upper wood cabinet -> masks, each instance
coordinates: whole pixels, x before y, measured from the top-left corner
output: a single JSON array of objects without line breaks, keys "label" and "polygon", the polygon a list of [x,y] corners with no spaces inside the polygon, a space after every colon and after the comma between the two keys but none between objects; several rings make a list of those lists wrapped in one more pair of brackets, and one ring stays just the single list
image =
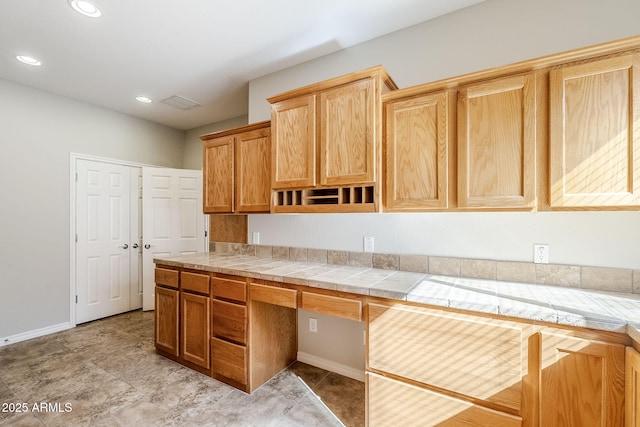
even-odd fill
[{"label": "upper wood cabinet", "polygon": [[378,66],[294,90],[268,99],[272,106],[272,187],[279,191],[274,198],[274,212],[309,212],[374,211],[378,205],[379,183],[381,177],[381,149],[382,117],[381,94],[397,88],[382,66]]},{"label": "upper wood cabinet", "polygon": [[533,208],[536,200],[536,168],[537,108],[536,74],[532,72],[520,75],[505,77],[464,86],[459,90],[458,109],[458,205],[462,208]]},{"label": "upper wood cabinet", "polygon": [[315,169],[316,158],[315,105],[315,95],[309,95],[281,101],[272,106],[272,128],[273,132],[272,151],[272,184],[274,188],[290,188],[314,186],[316,182]]},{"label": "upper wood cabinet", "polygon": [[561,66],[550,72],[550,203],[552,208],[620,208],[640,205],[640,94],[638,90],[640,83],[640,53],[635,52],[624,55],[608,57]]},{"label": "upper wood cabinet", "polygon": [[204,213],[226,213],[269,212],[270,208],[271,186],[270,164],[271,154],[270,122],[267,121],[227,131],[201,136],[203,141],[204,209]]},{"label": "upper wood cabinet", "polygon": [[384,197],[386,211],[416,211],[432,209],[446,209],[455,204],[455,134],[455,91],[443,90],[431,93],[416,95],[411,92],[405,95],[403,89],[389,93],[383,97],[384,119],[385,180]]}]

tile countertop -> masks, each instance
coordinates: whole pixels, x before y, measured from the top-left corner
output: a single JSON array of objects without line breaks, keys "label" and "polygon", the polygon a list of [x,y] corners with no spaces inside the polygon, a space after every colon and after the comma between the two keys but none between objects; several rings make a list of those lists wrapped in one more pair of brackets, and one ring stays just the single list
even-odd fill
[{"label": "tile countertop", "polygon": [[249,256],[207,253],[153,259],[155,263],[165,265],[241,276],[372,296],[512,317],[615,332],[626,333],[640,343],[640,295],[615,292],[595,291],[553,286],[446,276],[354,266],[326,264]]}]

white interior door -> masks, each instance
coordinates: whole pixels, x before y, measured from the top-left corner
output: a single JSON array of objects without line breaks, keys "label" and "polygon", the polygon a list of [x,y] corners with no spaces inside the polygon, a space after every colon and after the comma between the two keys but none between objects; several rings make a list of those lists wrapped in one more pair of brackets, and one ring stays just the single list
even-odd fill
[{"label": "white interior door", "polygon": [[142,183],[142,168],[138,167],[131,171],[131,199],[130,222],[130,232],[131,252],[130,261],[131,265],[130,278],[130,310],[142,308],[143,302],[143,288],[142,251]]},{"label": "white interior door", "polygon": [[139,168],[114,164],[78,159],[76,165],[77,178],[76,195],[76,291],[77,298],[76,311],[76,322],[81,323],[124,312],[131,309],[131,217],[131,178],[138,174]]},{"label": "white interior door", "polygon": [[175,256],[206,251],[205,238],[205,216],[202,212],[202,171],[196,170],[157,168],[150,168],[144,167],[142,171],[143,179],[143,310],[153,310],[155,305],[154,265],[153,259],[157,257]]}]

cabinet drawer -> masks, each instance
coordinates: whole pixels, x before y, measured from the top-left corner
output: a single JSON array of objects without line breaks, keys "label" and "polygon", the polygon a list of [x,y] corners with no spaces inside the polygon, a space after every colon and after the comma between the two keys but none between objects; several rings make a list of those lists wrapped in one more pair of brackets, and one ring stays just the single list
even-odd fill
[{"label": "cabinet drawer", "polygon": [[234,279],[219,277],[212,277],[211,281],[212,283],[212,296],[215,298],[227,299],[242,302],[246,302],[247,297],[246,288],[246,283],[244,279],[240,277]]},{"label": "cabinet drawer", "polygon": [[252,283],[250,285],[250,299],[253,301],[259,301],[274,305],[282,306],[290,308],[297,308],[297,291],[294,289],[290,289]]},{"label": "cabinet drawer", "polygon": [[242,384],[247,384],[246,361],[246,347],[221,340],[217,338],[212,338],[212,346],[211,350],[212,358],[212,373],[215,377],[216,374],[238,382]]},{"label": "cabinet drawer", "polygon": [[181,282],[182,290],[187,291],[191,291],[204,294],[209,295],[209,284],[210,276],[205,274],[201,274],[186,272],[182,271],[181,274]]},{"label": "cabinet drawer", "polygon": [[411,306],[397,305],[391,307],[369,303],[368,342],[368,368],[389,373],[481,400],[498,404],[519,412],[522,405],[522,381],[528,370],[528,338],[533,335],[533,326],[526,324]]},{"label": "cabinet drawer", "polygon": [[368,426],[416,426],[425,427],[430,426],[447,427],[470,426],[503,427],[518,427],[522,425],[522,418],[513,415],[496,411],[429,390],[371,373],[367,373],[366,377],[368,421]]},{"label": "cabinet drawer", "polygon": [[247,311],[246,306],[231,303],[214,299],[212,302],[213,324],[213,336],[230,340],[242,344],[246,344],[246,317]]},{"label": "cabinet drawer", "polygon": [[312,293],[306,292],[302,292],[302,309],[323,314],[359,321],[362,319],[362,304],[360,300],[339,297]]},{"label": "cabinet drawer", "polygon": [[179,284],[179,274],[178,270],[175,270],[163,268],[155,268],[155,281],[156,285],[160,285],[169,287],[177,289]]}]

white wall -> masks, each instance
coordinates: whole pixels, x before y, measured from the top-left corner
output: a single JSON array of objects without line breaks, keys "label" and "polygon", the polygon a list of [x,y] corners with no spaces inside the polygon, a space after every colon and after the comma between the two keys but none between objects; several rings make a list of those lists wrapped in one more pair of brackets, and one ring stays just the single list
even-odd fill
[{"label": "white wall", "polygon": [[[597,0],[489,0],[471,7],[249,82],[249,122],[269,119],[270,110],[267,97],[304,85],[378,64],[383,64],[400,87],[405,87],[638,34],[640,29],[636,17],[640,15],[640,2],[633,0],[615,0],[604,2]],[[548,213],[444,213],[364,215],[342,214],[326,215],[250,215],[249,232],[260,231],[262,244],[362,251],[362,235],[374,236],[376,253],[406,253],[524,261],[532,261],[534,243],[549,243],[551,262],[640,269],[640,212],[554,212]]]},{"label": "white wall", "polygon": [[69,243],[70,205],[69,182],[70,152],[170,167],[181,167],[184,132],[24,86],[0,80],[0,125],[2,152],[0,159],[0,222],[2,229],[0,252],[0,338],[19,334],[69,322],[70,302]]},{"label": "white wall", "polygon": [[[249,93],[249,122],[268,120],[270,110],[266,98],[294,88],[382,63],[401,88],[634,35],[639,33],[640,2],[636,0],[489,0],[471,7],[252,81]],[[640,269],[640,211],[630,212],[461,213],[288,215],[249,215],[249,233],[259,230],[262,244],[362,251],[362,236],[375,236],[375,253],[405,253],[522,261],[533,261],[533,243],[549,243],[551,262]],[[337,348],[330,344],[341,328],[334,328],[325,335],[320,333],[310,338],[325,345],[308,346],[307,327],[300,330],[301,352],[315,351],[318,357],[333,358]],[[348,363],[355,368],[362,365],[362,360],[353,359]]]}]

